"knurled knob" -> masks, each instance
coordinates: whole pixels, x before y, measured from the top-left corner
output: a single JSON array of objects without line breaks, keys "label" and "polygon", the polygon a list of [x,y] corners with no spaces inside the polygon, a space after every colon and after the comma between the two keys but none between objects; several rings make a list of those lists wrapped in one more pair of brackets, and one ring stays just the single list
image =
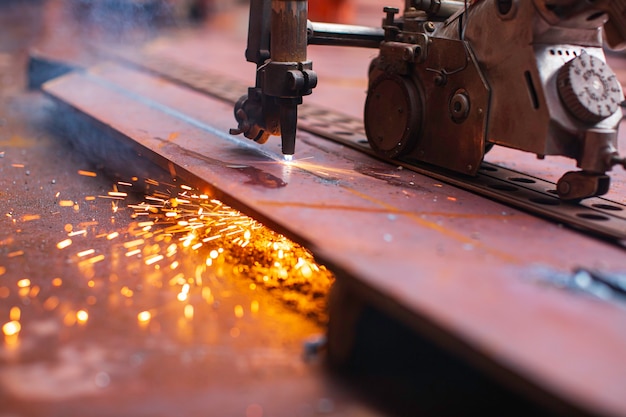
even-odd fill
[{"label": "knurled knob", "polygon": [[568,62],[559,71],[557,77],[558,92],[563,103],[573,116],[586,123],[596,123],[614,114],[618,109],[623,97],[621,87],[610,67],[602,60],[583,52],[582,54]]}]

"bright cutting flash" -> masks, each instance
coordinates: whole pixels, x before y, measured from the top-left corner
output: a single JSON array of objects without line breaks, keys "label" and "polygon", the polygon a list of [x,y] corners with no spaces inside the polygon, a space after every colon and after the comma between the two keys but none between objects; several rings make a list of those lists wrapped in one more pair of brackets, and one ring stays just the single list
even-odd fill
[{"label": "bright cutting flash", "polygon": [[285,154],[284,156],[284,160],[287,162],[291,162],[293,159],[293,155],[291,155]]}]

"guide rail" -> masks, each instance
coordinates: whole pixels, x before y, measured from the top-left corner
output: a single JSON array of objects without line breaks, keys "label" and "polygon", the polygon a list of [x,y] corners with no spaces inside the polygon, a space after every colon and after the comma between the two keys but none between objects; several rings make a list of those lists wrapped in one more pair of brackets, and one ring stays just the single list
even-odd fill
[{"label": "guide rail", "polygon": [[[556,183],[489,162],[483,162],[477,176],[473,177],[458,174],[432,166],[424,165],[383,158],[372,150],[368,144],[362,121],[357,118],[336,112],[311,103],[305,103],[300,106],[298,125],[299,129],[353,148],[387,162],[472,192],[592,235],[611,240],[621,246],[626,246],[626,205],[603,197],[588,198],[579,203],[563,202],[556,196]],[[201,70],[148,53],[134,54],[108,50],[107,53],[114,59],[151,72],[179,84],[230,103],[235,103],[246,89],[244,84],[227,76],[207,70]]]}]

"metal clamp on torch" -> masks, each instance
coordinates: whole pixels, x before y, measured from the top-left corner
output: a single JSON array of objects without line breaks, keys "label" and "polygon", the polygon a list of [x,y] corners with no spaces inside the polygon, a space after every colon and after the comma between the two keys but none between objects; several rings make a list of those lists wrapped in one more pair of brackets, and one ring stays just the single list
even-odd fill
[{"label": "metal clamp on torch", "polygon": [[231,134],[243,134],[248,138],[260,143],[266,142],[270,135],[280,135],[282,140],[282,153],[290,160],[295,151],[297,119],[297,106],[302,103],[302,97],[311,93],[317,82],[317,75],[312,69],[312,62],[307,60],[307,0],[251,0],[248,39],[246,59],[257,64],[256,82],[255,87],[249,88],[248,93],[239,100],[235,107],[235,115],[239,128],[230,130]]}]

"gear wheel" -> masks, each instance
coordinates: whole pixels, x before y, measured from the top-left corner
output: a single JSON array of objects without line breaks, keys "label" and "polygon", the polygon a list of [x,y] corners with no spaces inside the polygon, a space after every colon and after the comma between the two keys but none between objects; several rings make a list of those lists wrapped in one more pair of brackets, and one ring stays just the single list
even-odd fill
[{"label": "gear wheel", "polygon": [[379,77],[370,85],[364,109],[364,121],[367,138],[370,145],[375,152],[387,158],[396,158],[407,154],[415,145],[418,139],[423,117],[423,107],[419,91],[410,78],[386,74]]}]

